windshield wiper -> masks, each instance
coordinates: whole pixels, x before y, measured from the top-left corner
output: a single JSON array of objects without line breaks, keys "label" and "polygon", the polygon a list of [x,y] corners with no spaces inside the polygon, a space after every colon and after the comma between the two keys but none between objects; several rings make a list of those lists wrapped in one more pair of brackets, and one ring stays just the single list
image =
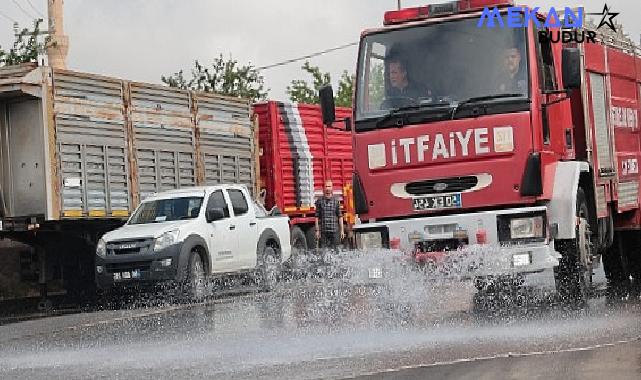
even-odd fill
[{"label": "windshield wiper", "polygon": [[[420,104],[410,105],[395,108],[391,110],[376,122],[376,129],[382,126],[390,120],[408,111],[420,111],[432,109],[450,109],[452,105],[445,103],[418,103]],[[400,127],[401,125],[397,125]]]},{"label": "windshield wiper", "polygon": [[506,98],[513,98],[517,97],[522,99],[525,95],[521,93],[501,93],[499,94],[495,94],[483,96],[473,97],[467,99],[455,105],[452,111],[451,119],[454,119],[456,113],[460,107],[472,104],[481,103],[494,100]]}]

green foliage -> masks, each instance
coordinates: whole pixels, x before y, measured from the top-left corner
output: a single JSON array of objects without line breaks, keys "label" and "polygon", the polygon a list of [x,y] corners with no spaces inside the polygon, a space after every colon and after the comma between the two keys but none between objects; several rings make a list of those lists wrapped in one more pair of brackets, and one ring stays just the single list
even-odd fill
[{"label": "green foliage", "polygon": [[381,63],[376,63],[371,66],[368,85],[369,89],[369,103],[371,107],[377,109],[382,102],[385,96],[385,88],[384,65]]},{"label": "green foliage", "polygon": [[355,75],[349,75],[348,71],[343,71],[341,78],[338,85],[338,89],[335,98],[335,105],[342,107],[351,107],[352,103],[353,91],[355,79]]},{"label": "green foliage", "polygon": [[215,58],[210,67],[203,66],[198,60],[195,61],[194,66],[191,71],[191,78],[185,78],[183,69],[172,75],[161,77],[162,82],[172,87],[208,92],[249,99],[253,102],[266,99],[267,93],[264,89],[264,78],[259,73],[253,65],[239,65],[237,60],[230,58],[225,60],[222,54],[217,58]]},{"label": "green foliage", "polygon": [[[320,88],[331,83],[331,77],[330,73],[323,73],[318,66],[312,66],[307,60],[301,68],[312,77],[312,84],[300,79],[292,80],[291,85],[287,87],[286,91],[291,101],[293,102],[309,104],[318,104],[320,101],[318,93]],[[338,90],[335,96],[335,104],[338,106],[351,107],[352,103],[352,94],[355,75],[349,75],[347,71],[344,71],[338,85]]]},{"label": "green foliage", "polygon": [[312,76],[312,85],[310,86],[307,81],[298,79],[291,82],[291,86],[288,86],[286,91],[289,96],[291,101],[306,104],[318,104],[319,102],[318,90],[324,86],[331,83],[331,77],[329,73],[322,73],[318,66],[312,66],[307,60],[301,68],[307,73]]},{"label": "green foliage", "polygon": [[13,30],[16,37],[12,48],[6,51],[0,46],[0,66],[7,66],[30,62],[37,62],[38,56],[40,52],[44,51],[45,42],[39,42],[38,38],[40,31],[40,26],[43,21],[41,18],[34,21],[33,30],[26,28],[20,30],[18,24],[14,24]]}]

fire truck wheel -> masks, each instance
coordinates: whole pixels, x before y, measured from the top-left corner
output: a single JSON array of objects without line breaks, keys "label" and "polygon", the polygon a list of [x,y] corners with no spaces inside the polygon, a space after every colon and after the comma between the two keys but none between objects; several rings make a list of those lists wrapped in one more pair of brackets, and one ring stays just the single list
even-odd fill
[{"label": "fire truck wheel", "polygon": [[628,266],[626,262],[627,257],[621,248],[625,247],[626,249],[630,250],[629,231],[619,231],[615,232],[614,241],[611,247],[607,249],[602,256],[603,263],[607,281],[606,301],[609,303],[615,303],[623,300],[626,298],[630,285]]},{"label": "fire truck wheel", "polygon": [[623,261],[626,269],[625,273],[629,273],[628,278],[632,279],[631,290],[635,296],[638,295],[641,290],[641,257],[640,253],[641,249],[641,236],[637,233],[629,231],[625,234],[627,238],[624,242],[623,247],[625,247],[623,254],[625,258]]},{"label": "fire truck wheel", "polygon": [[521,275],[514,277],[492,277],[476,278],[474,282],[477,290],[472,299],[472,311],[475,316],[479,316],[483,318],[490,314],[494,315],[511,311],[512,309],[526,307],[528,302],[525,290],[523,286],[524,279]]},{"label": "fire truck wheel", "polygon": [[557,240],[555,243],[559,252],[562,256],[559,262],[559,266],[555,268],[555,278],[557,290],[562,301],[569,306],[583,308],[587,303],[592,270],[591,259],[593,247],[591,240],[591,231],[589,223],[589,211],[584,191],[580,187],[577,192],[577,201],[576,210],[577,222],[575,239]]},{"label": "fire truck wheel", "polygon": [[607,280],[612,285],[626,285],[627,280],[629,275],[626,270],[625,259],[627,257],[624,252],[621,251],[620,247],[630,247],[630,242],[626,231],[619,232],[615,232],[614,242],[610,248],[604,253],[602,257]]}]

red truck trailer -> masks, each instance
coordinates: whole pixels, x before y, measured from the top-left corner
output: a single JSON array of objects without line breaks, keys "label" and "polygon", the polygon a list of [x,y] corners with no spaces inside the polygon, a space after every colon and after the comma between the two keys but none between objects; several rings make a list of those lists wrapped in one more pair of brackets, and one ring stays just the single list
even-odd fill
[{"label": "red truck trailer", "polygon": [[[350,188],[353,170],[351,133],[339,128],[324,128],[320,107],[316,105],[292,104],[274,101],[254,105],[253,110],[259,126],[259,154],[260,172],[258,188],[265,191],[265,205],[267,209],[277,207],[290,218],[292,246],[299,249],[313,249],[316,245],[314,229],[314,207],[315,199],[322,195],[323,187],[326,180],[332,180],[335,194],[342,199],[345,190]],[[340,118],[351,118],[351,108],[338,108],[337,113]]]},{"label": "red truck trailer", "polygon": [[[575,304],[584,304],[593,269],[603,261],[609,283],[629,286],[628,279],[641,280],[639,184],[640,137],[638,120],[641,77],[641,60],[636,47],[621,31],[606,33],[608,26],[591,27],[581,19],[587,10],[573,15],[582,24],[572,30],[573,42],[559,41],[560,28],[546,22],[548,15],[501,0],[465,0],[386,12],[384,27],[362,32],[355,94],[353,136],[354,162],[354,205],[362,223],[354,227],[357,244],[363,248],[383,246],[403,249],[420,263],[443,254],[475,257],[472,273],[480,296],[496,291],[496,282],[517,284],[531,274],[554,269],[557,289],[566,301]],[[325,121],[331,121],[331,104],[321,90]],[[506,21],[487,28],[482,19],[494,14]],[[524,26],[510,28],[510,21]]]}]

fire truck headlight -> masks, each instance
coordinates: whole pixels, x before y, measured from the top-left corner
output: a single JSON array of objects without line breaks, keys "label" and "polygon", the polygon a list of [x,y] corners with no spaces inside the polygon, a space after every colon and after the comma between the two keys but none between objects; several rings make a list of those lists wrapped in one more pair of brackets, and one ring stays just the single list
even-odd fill
[{"label": "fire truck headlight", "polygon": [[544,222],[543,216],[535,216],[537,217],[520,218],[510,219],[510,235],[511,239],[544,238],[544,230],[543,226]]},{"label": "fire truck headlight", "polygon": [[356,232],[356,237],[357,247],[364,250],[370,249],[383,248],[383,244],[382,231],[378,230],[373,231],[368,231]]}]

